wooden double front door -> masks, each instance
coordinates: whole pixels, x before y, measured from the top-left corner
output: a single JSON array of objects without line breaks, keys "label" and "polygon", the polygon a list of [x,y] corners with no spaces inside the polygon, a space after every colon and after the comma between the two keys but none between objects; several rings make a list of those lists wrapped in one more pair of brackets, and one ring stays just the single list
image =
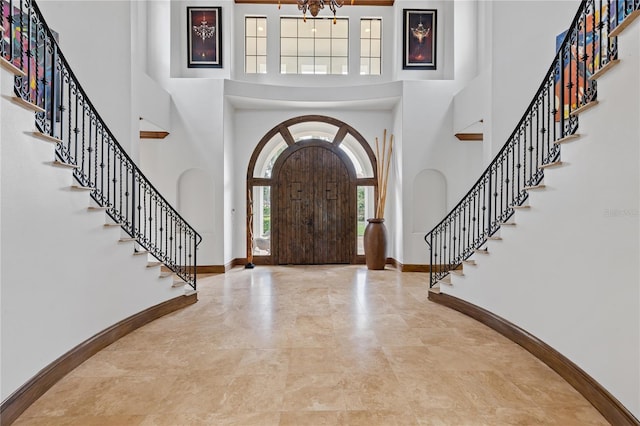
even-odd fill
[{"label": "wooden double front door", "polygon": [[272,175],[274,182],[272,197],[272,255],[275,264],[322,264],[353,263],[355,258],[356,238],[356,181],[355,172],[349,158],[337,147],[325,141],[304,141],[289,147],[276,161]]}]

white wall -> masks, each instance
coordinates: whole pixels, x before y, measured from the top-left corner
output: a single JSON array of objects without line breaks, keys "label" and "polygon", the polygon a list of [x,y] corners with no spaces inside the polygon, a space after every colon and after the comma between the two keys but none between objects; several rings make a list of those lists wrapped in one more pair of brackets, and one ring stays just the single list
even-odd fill
[{"label": "white wall", "polygon": [[453,97],[456,83],[443,81],[425,81],[421,82],[405,82],[403,98],[403,135],[402,140],[404,155],[402,165],[403,186],[402,191],[403,221],[406,225],[403,233],[404,255],[401,261],[408,264],[428,264],[428,251],[424,241],[424,232],[414,232],[412,226],[415,220],[413,216],[418,213],[409,208],[413,203],[415,177],[424,169],[432,169],[441,172],[447,179],[447,212],[451,209],[471,187],[482,171],[481,151],[483,145],[459,141],[453,134]]},{"label": "white wall", "polygon": [[[171,19],[170,24],[170,77],[175,78],[214,78],[218,79],[229,78],[231,74],[231,65],[235,54],[233,49],[238,48],[242,49],[242,45],[234,46],[229,35],[234,33],[233,16],[233,1],[227,0],[222,0],[215,2],[215,6],[221,6],[222,28],[222,68],[188,68],[187,41],[187,7],[211,7],[212,3],[206,0],[176,0],[170,2]],[[161,51],[161,56],[166,56],[166,53]],[[167,32],[166,27],[162,30]]]},{"label": "white wall", "polygon": [[579,0],[529,1],[493,1],[490,32],[491,48],[491,108],[490,115],[485,122],[485,126],[491,127],[489,140],[485,139],[490,150],[485,152],[486,158],[491,160],[503,146],[521,118],[552,63],[555,54],[556,36],[568,29],[579,6]]},{"label": "white wall", "polygon": [[74,73],[99,113],[120,144],[135,161],[137,158],[138,124],[133,112],[132,93],[135,89],[132,84],[132,73],[133,65],[131,59],[132,46],[131,19],[131,6],[129,1],[74,1],[40,0],[38,4],[46,21],[51,28],[59,33],[61,48]]},{"label": "white wall", "polygon": [[568,165],[545,171],[546,190],[530,193],[530,210],[515,212],[516,227],[501,230],[503,241],[489,241],[490,255],[477,259],[478,267],[465,267],[465,277],[453,277],[453,287],[440,290],[482,307],[512,322],[550,345],[577,364],[625,405],[636,417],[640,418],[640,273],[638,266],[640,255],[640,175],[638,167],[640,156],[640,79],[640,21],[636,23],[618,38],[621,64],[597,81],[599,106],[580,115],[579,140],[562,146],[561,160]]},{"label": "white wall", "polygon": [[183,289],[171,289],[171,279],[159,279],[159,268],[146,268],[146,256],[133,256],[133,243],[119,244],[120,227],[104,228],[105,213],[87,211],[90,198],[88,193],[69,190],[72,180],[71,171],[46,164],[54,159],[54,146],[27,135],[34,127],[34,115],[11,102],[5,97],[13,93],[13,79],[4,69],[1,73],[2,94],[0,109],[2,116],[0,155],[1,195],[0,287],[1,291],[1,396],[3,400],[55,359],[90,337],[129,316],[183,293]]}]

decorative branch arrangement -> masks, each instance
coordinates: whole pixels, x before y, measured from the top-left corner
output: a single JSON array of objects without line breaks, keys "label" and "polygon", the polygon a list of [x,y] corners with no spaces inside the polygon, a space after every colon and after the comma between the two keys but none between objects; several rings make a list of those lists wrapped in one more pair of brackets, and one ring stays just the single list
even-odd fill
[{"label": "decorative branch arrangement", "polygon": [[384,129],[382,146],[382,150],[380,152],[380,146],[377,136],[375,140],[376,144],[377,172],[378,188],[378,195],[376,212],[375,217],[382,219],[384,216],[387,192],[387,186],[389,174],[391,157],[393,150],[393,143],[394,139],[393,134],[391,134],[388,147],[387,146],[387,130]]}]

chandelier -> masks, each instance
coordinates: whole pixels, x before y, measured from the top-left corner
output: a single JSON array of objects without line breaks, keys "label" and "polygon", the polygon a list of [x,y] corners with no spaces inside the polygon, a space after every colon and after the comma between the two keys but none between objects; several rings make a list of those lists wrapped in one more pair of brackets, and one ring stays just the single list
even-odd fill
[{"label": "chandelier", "polygon": [[[324,9],[325,5],[327,5],[333,13],[333,23],[336,24],[336,9],[342,7],[344,3],[344,0],[296,0],[297,5],[299,10],[301,10],[303,14],[303,19],[306,23],[306,14],[308,10],[311,13],[312,17],[316,17],[321,9]],[[280,0],[279,0],[278,5],[279,10],[281,6]],[[354,0],[351,0],[351,5],[354,5]]]}]

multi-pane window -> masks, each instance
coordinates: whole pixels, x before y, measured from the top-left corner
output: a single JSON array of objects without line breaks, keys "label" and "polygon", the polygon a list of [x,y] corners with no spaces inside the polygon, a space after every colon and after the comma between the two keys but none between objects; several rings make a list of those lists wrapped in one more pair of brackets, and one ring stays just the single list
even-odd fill
[{"label": "multi-pane window", "polygon": [[267,21],[265,17],[245,17],[245,71],[247,74],[252,73],[266,73],[266,54],[267,36],[266,25]]},{"label": "multi-pane window", "polygon": [[361,48],[360,53],[360,75],[381,75],[381,19],[377,18],[363,18],[360,22],[361,26],[360,39]]},{"label": "multi-pane window", "polygon": [[305,23],[304,18],[296,18],[282,17],[280,21],[281,25],[281,74],[348,74],[348,18],[337,18],[333,25],[333,18],[307,18]]}]

